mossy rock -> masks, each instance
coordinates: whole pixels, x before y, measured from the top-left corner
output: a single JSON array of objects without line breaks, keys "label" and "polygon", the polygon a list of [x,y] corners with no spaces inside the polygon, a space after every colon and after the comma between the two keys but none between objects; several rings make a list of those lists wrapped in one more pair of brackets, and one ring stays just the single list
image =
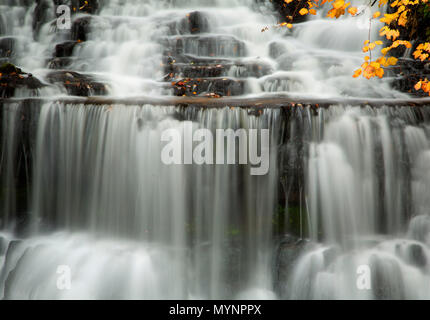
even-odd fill
[{"label": "mossy rock", "polygon": [[5,63],[0,66],[0,98],[9,98],[15,95],[15,88],[26,88],[31,90],[35,90],[44,86],[42,82],[36,78],[31,75],[33,74],[23,72],[21,69],[10,63]]},{"label": "mossy rock", "polygon": [[9,74],[15,73],[19,74],[22,73],[22,70],[19,68],[10,63],[5,63],[0,66],[0,73],[8,75]]}]

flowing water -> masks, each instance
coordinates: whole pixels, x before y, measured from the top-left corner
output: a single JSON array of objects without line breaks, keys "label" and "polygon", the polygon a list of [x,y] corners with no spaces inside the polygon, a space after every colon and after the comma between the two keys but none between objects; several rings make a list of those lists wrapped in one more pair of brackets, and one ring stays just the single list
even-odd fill
[{"label": "flowing water", "polygon": [[[6,102],[2,104],[0,247],[0,297],[7,299],[250,299],[391,299],[430,298],[430,204],[427,195],[430,190],[430,109],[426,107],[366,107],[334,105],[322,110],[311,106],[255,108],[135,105],[93,105],[55,101]],[[351,75],[364,58],[360,46],[369,35],[368,20],[372,10],[363,8],[359,17],[330,21],[319,15],[289,29],[276,27],[277,17],[268,1],[242,0],[165,0],[100,0],[97,13],[72,15],[72,30],[58,30],[53,1],[0,0],[0,61],[11,61],[46,84],[38,90],[16,89],[14,97],[38,96],[52,99],[72,95],[67,85],[51,78],[61,72],[70,80],[75,71],[91,80],[86,96],[101,94],[92,88],[94,81],[103,85],[105,95],[116,98],[219,95],[249,99],[285,95],[320,99],[354,97],[379,98],[404,98],[409,96],[390,88],[390,77],[380,80],[353,79]],[[250,175],[251,164],[232,165],[162,164],[163,132],[174,127],[185,140],[187,130],[211,129],[270,129],[269,170],[265,176]],[[71,275],[71,287],[65,290],[57,285],[65,266]],[[370,286],[363,288],[359,283],[361,271],[369,271]],[[57,54],[64,44],[74,42],[69,54]],[[373,25],[371,33],[375,38],[379,26]],[[174,85],[182,80],[190,86]]]}]

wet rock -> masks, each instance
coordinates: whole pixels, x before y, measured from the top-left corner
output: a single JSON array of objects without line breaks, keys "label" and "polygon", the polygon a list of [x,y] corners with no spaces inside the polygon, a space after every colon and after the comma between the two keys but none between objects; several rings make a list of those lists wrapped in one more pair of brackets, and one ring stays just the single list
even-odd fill
[{"label": "wet rock", "polygon": [[187,15],[180,23],[180,29],[179,29],[181,34],[185,33],[189,33],[193,34],[209,32],[209,23],[207,17],[202,13],[198,11],[195,11],[188,14]]},{"label": "wet rock", "polygon": [[170,81],[173,79],[181,77],[181,70],[189,67],[190,68],[197,66],[215,66],[229,63],[229,59],[218,58],[202,57],[198,57],[190,55],[184,54],[177,54],[173,55],[171,51],[166,50],[163,55],[162,62],[164,66],[165,77],[164,81]]},{"label": "wet rock", "polygon": [[228,72],[227,66],[219,64],[213,65],[200,65],[178,64],[174,64],[172,67],[170,74],[169,72],[169,77],[174,78],[178,76],[182,76],[188,78],[196,78],[213,77],[217,77],[226,76]]},{"label": "wet rock", "polygon": [[286,49],[284,45],[278,42],[271,42],[269,45],[269,55],[271,58],[276,59],[286,52]]},{"label": "wet rock", "polygon": [[0,14],[0,35],[4,34],[6,30],[5,22],[4,21],[2,16]]},{"label": "wet rock", "polygon": [[185,64],[181,63],[173,64],[169,74],[171,78],[177,77],[177,75],[188,78],[224,77],[231,76],[240,78],[253,77],[258,78],[270,74],[270,66],[262,63],[245,62],[241,63],[236,63],[204,64],[203,65],[194,63],[192,64]]},{"label": "wet rock", "polygon": [[191,34],[209,32],[209,23],[207,17],[202,14],[201,12],[197,11],[190,13],[184,22],[188,27],[190,31]]},{"label": "wet rock", "polygon": [[337,247],[331,247],[329,248],[328,248],[323,251],[324,263],[325,268],[329,268],[330,265],[334,263],[337,257],[339,257],[340,253],[340,249]]},{"label": "wet rock", "polygon": [[97,0],[72,0],[71,3],[73,8],[77,9],[72,12],[79,13],[83,13],[94,14],[98,13],[100,6],[99,1]]},{"label": "wet rock", "polygon": [[[283,21],[291,22],[292,21],[296,23],[306,21],[306,16],[303,16],[299,14],[300,9],[304,8],[308,8],[307,5],[307,1],[292,1],[294,2],[288,4],[283,0],[273,0],[272,2],[275,9],[278,13],[279,14],[279,18]],[[292,17],[292,20],[288,19],[286,21],[286,17]]]},{"label": "wet rock", "polygon": [[232,79],[228,78],[209,78],[205,79],[182,79],[178,81],[172,83],[174,90],[174,95],[179,96],[195,96],[205,94],[210,94],[212,93],[218,96],[231,96],[240,95],[244,93],[244,89],[245,83],[241,80]]},{"label": "wet rock", "polygon": [[420,215],[412,218],[409,224],[408,232],[408,236],[413,239],[428,244],[426,245],[430,245],[430,216],[426,215]]},{"label": "wet rock", "polygon": [[51,69],[62,69],[66,68],[70,66],[73,60],[74,59],[72,59],[68,57],[62,57],[60,58],[55,58],[51,59],[48,63],[48,68]]},{"label": "wet rock", "polygon": [[174,55],[187,54],[210,57],[242,57],[246,56],[247,52],[245,43],[243,41],[239,40],[232,36],[220,35],[191,35],[187,36],[179,36],[167,37],[160,40],[162,45],[166,47],[170,55]]},{"label": "wet rock", "polygon": [[64,57],[70,57],[73,53],[73,51],[75,47],[79,42],[77,41],[67,41],[56,45],[55,50],[54,56],[59,58]]},{"label": "wet rock", "polygon": [[0,97],[5,98],[9,98],[13,96],[17,88],[26,88],[31,90],[35,90],[40,88],[44,86],[44,84],[36,78],[31,75],[33,74],[23,72],[22,70],[9,63],[6,63],[0,66]]},{"label": "wet rock", "polygon": [[403,278],[401,269],[397,261],[394,259],[372,255],[369,260],[371,272],[372,287],[375,299],[382,300],[389,300],[393,299],[398,300],[403,300],[405,297],[405,291]]},{"label": "wet rock", "polygon": [[173,35],[181,35],[194,34],[205,33],[209,32],[209,23],[208,19],[205,14],[199,11],[195,11],[189,13],[185,15],[185,17],[177,21],[173,21],[166,26],[169,28],[168,34]]},{"label": "wet rock", "polygon": [[425,252],[422,246],[418,244],[412,244],[408,247],[408,251],[409,259],[410,263],[420,268],[421,268],[427,265],[427,258],[425,254]]},{"label": "wet rock", "polygon": [[390,76],[395,77],[392,83],[393,88],[403,92],[409,93],[414,96],[419,97],[428,97],[428,94],[421,90],[418,91],[414,89],[415,84],[422,79],[426,78],[430,78],[430,63],[427,61],[422,61],[411,59],[407,59],[401,58],[396,66],[391,67],[387,73]]},{"label": "wet rock", "polygon": [[0,57],[3,58],[9,58],[13,56],[14,52],[14,48],[17,40],[13,37],[0,37]]},{"label": "wet rock", "polygon": [[54,84],[59,84],[66,88],[69,95],[80,96],[105,95],[107,92],[106,86],[102,83],[96,81],[90,76],[71,71],[55,71],[48,74],[47,79],[48,82]]},{"label": "wet rock", "polygon": [[71,40],[78,41],[85,41],[88,39],[88,35],[90,31],[90,26],[92,18],[91,16],[85,16],[87,17],[82,17],[75,20],[72,25],[71,32]]},{"label": "wet rock", "polygon": [[305,250],[309,243],[308,241],[289,235],[286,235],[281,239],[275,254],[274,273],[274,286],[275,290],[281,299],[287,297],[288,284],[291,273],[295,266],[299,258]]},{"label": "wet rock", "polygon": [[0,236],[0,256],[4,255],[6,253],[7,245],[8,242],[7,241],[5,238]]},{"label": "wet rock", "polygon": [[36,0],[37,5],[36,6],[34,10],[34,17],[32,25],[33,31],[36,39],[39,32],[42,25],[49,21],[49,11],[50,7],[49,0]]}]

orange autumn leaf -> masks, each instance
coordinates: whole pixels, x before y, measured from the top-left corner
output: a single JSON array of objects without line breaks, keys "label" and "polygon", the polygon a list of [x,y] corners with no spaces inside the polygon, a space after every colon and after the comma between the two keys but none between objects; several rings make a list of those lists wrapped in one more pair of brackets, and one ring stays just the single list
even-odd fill
[{"label": "orange autumn leaf", "polygon": [[299,11],[300,15],[304,15],[308,14],[309,11],[307,10],[309,9],[303,8]]},{"label": "orange autumn leaf", "polygon": [[354,16],[355,15],[356,15],[358,10],[357,9],[356,7],[351,7],[348,9],[348,13],[349,13]]}]

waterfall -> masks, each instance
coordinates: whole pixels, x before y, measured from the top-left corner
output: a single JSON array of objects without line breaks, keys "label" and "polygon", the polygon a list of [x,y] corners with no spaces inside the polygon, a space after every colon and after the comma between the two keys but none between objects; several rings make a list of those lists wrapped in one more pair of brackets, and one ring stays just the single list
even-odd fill
[{"label": "waterfall", "polygon": [[[60,2],[72,9],[71,28],[63,31],[57,24],[57,1],[0,0],[0,63],[13,63],[42,83],[39,87],[19,86],[1,100],[0,215],[0,299],[430,299],[430,204],[427,195],[430,191],[430,107],[349,105],[341,99],[409,98],[407,94],[391,88],[392,77],[381,79],[352,79],[353,71],[364,61],[360,46],[369,35],[368,22],[373,9],[362,5],[359,16],[328,20],[323,12],[289,29],[281,26],[269,0],[99,0],[94,7],[80,9],[76,0]],[[233,155],[236,162],[232,164],[186,162],[200,142],[186,140],[201,130],[216,138],[218,129],[245,132],[244,145],[239,134],[234,145],[216,146],[205,151],[205,157],[222,151],[224,160]],[[166,144],[162,137],[172,130],[179,133],[181,163],[167,164],[161,160]],[[252,175],[255,164],[238,162],[244,149],[259,156],[266,152],[268,169],[263,175]],[[327,106],[300,104],[285,106],[254,99],[334,99],[340,103]],[[140,99],[169,99],[175,97],[190,99],[169,103],[134,103]],[[263,149],[262,130],[269,130],[269,148]],[[70,274],[70,288],[59,282],[65,272]],[[375,22],[369,34],[376,39],[380,25]],[[370,282],[359,282],[368,271]]]}]

